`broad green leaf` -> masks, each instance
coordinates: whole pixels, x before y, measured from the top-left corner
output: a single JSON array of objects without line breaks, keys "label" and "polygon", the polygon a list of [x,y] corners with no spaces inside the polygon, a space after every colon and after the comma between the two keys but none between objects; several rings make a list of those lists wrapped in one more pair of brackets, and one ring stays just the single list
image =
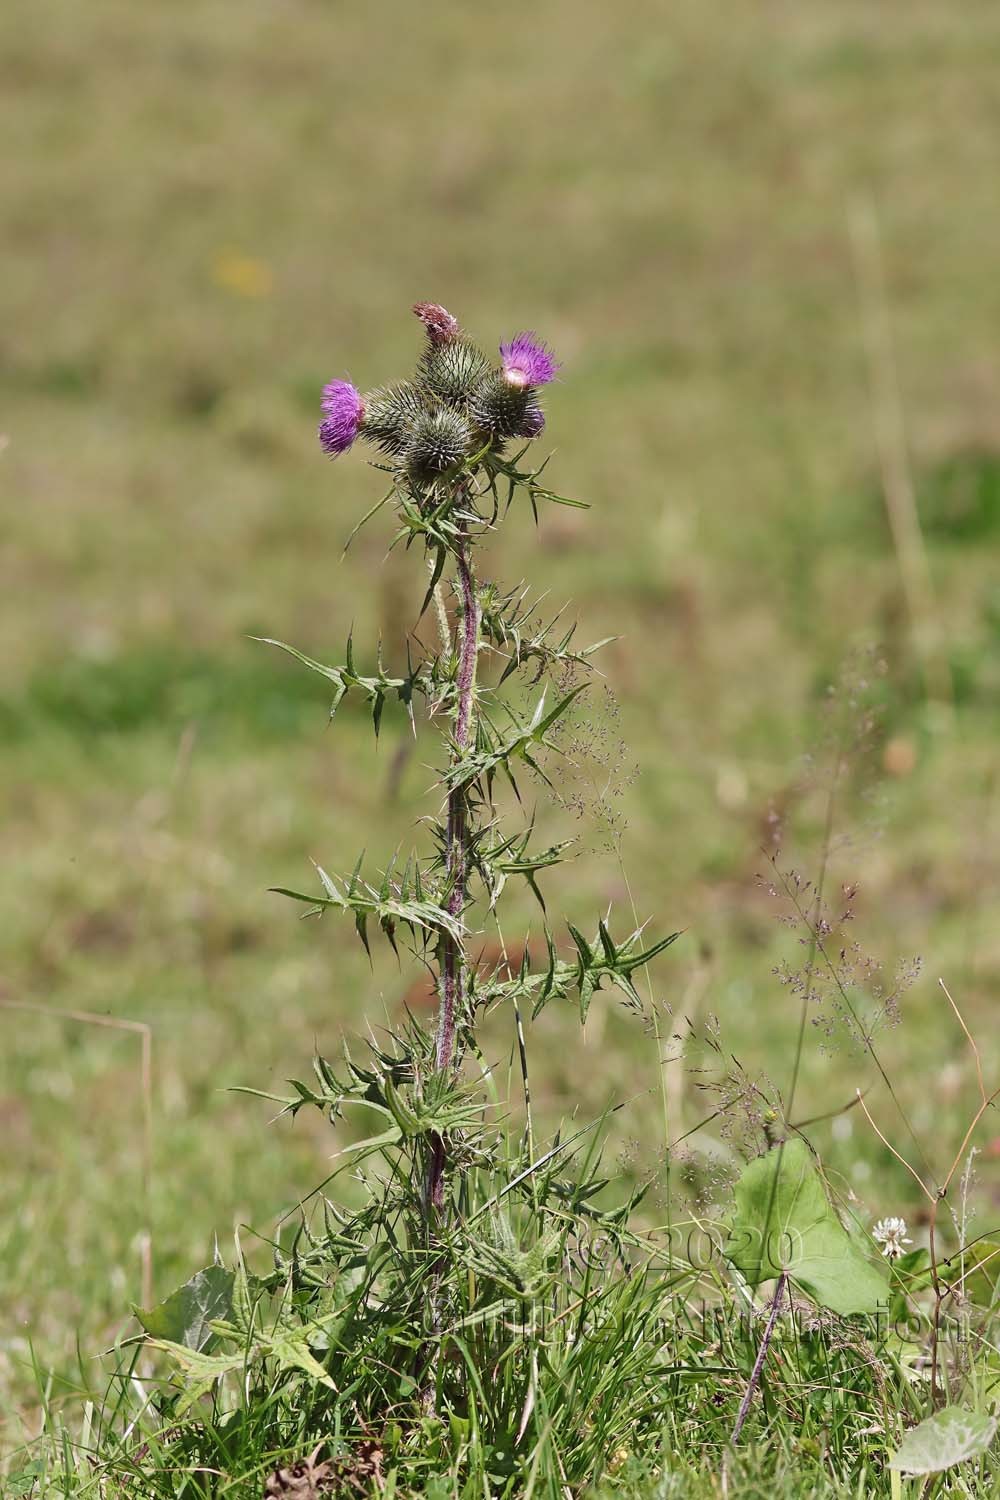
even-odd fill
[{"label": "broad green leaf", "polygon": [[204,1351],[213,1344],[215,1338],[209,1325],[214,1320],[227,1319],[231,1314],[234,1273],[223,1266],[213,1264],[200,1271],[153,1309],[134,1308],[135,1315],[147,1333],[158,1339],[181,1345],[196,1351]]},{"label": "broad green leaf", "polygon": [[45,1477],[46,1465],[43,1460],[35,1460],[13,1474],[8,1476],[5,1481],[4,1496],[11,1500],[15,1497],[28,1497],[40,1493],[39,1487]]},{"label": "broad green leaf", "polygon": [[888,1299],[888,1281],[885,1273],[866,1258],[849,1237],[829,1201],[822,1179],[804,1142],[794,1137],[747,1165],[735,1187],[736,1214],[724,1252],[753,1287],[786,1272],[792,1281],[817,1303],[841,1315],[874,1314]]},{"label": "broad green leaf", "polygon": [[998,1423],[995,1418],[954,1406],[949,1406],[927,1418],[905,1435],[897,1451],[889,1460],[889,1467],[911,1475],[928,1475],[946,1470],[966,1460],[980,1456],[988,1449],[996,1433]]}]

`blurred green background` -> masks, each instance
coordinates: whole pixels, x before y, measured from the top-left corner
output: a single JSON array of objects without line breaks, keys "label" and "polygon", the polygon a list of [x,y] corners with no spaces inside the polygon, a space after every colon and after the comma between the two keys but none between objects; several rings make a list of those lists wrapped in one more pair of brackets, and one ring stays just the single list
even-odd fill
[{"label": "blurred green background", "polygon": [[[442,300],[484,344],[535,327],[565,361],[548,401],[552,483],[593,509],[515,516],[489,552],[488,571],[572,599],[583,637],[622,636],[601,660],[621,709],[606,729],[625,866],[641,917],[687,934],[656,967],[653,998],[667,1030],[717,1014],[725,1050],[787,1085],[799,1010],[771,969],[802,952],[755,879],[779,818],[785,863],[813,875],[820,859],[829,759],[823,708],[846,660],[876,648],[878,721],[838,796],[829,889],[859,882],[852,936],[887,967],[919,953],[925,969],[879,1045],[932,1160],[947,1165],[975,1095],[972,1063],[936,981],[944,975],[993,1069],[999,955],[996,767],[1000,657],[997,198],[1000,169],[1000,13],[994,3],[735,2],[344,5],[333,0],[7,1],[0,16],[0,332],[3,942],[0,970],[0,1399],[31,1428],[30,1359],[72,1383],[123,1328],[141,1287],[143,1097],[136,1035],[11,1007],[25,1004],[143,1022],[154,1028],[152,1226],[156,1293],[165,1293],[245,1221],[266,1229],[327,1173],[335,1143],[319,1116],[285,1127],[231,1085],[277,1089],[348,1030],[392,1016],[415,973],[378,954],[372,974],[347,925],[303,923],[267,886],[310,884],[310,857],[340,870],[366,845],[373,865],[418,834],[433,753],[389,713],[376,754],[367,721],[349,710],[328,730],[323,684],[246,637],[268,633],[335,662],[351,624],[362,660],[380,630],[396,653],[423,593],[419,559],[384,554],[392,532],[382,515],[340,560],[348,530],[381,491],[358,452],[328,467],[314,442],[319,386],[346,373],[362,387],[407,373],[420,343],[412,301]],[[610,1002],[582,1039],[570,1016],[544,1018],[535,1087],[545,1121],[638,1094],[615,1150],[628,1171],[656,1163],[657,1040]],[[922,617],[936,689],[926,694],[880,482],[868,346],[887,316],[934,598]],[[853,1115],[816,1135],[873,1213],[908,1210],[913,1188]],[[809,1028],[799,1115],[840,1106],[873,1069],[844,1036]],[[628,920],[624,878],[614,857],[572,863],[551,905],[586,926],[609,901]],[[984,1231],[1000,1211],[1000,1171],[985,1129],[976,1178]],[[677,1120],[689,1127],[711,1107],[677,1068],[669,1085]],[[884,301],[866,283],[864,245],[850,225],[875,225],[884,256]],[[874,1088],[871,1107],[892,1131],[892,1101]],[[525,903],[507,921],[513,938],[536,918]],[[493,1032],[499,1060],[511,1042],[502,1018]]]}]

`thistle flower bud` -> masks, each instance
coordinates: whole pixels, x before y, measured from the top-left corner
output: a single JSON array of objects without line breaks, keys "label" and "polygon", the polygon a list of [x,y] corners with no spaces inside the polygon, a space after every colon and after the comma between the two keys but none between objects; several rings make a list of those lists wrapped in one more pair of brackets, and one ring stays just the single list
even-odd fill
[{"label": "thistle flower bud", "polygon": [[350,382],[335,380],[324,386],[321,404],[321,408],[325,415],[319,427],[319,440],[325,452],[333,459],[349,449],[357,436],[364,414],[364,404],[359,392]]},{"label": "thistle flower bud", "polygon": [[440,305],[429,302],[419,302],[411,309],[424,325],[431,343],[437,345],[449,342],[457,338],[460,332],[460,327],[456,318]]},{"label": "thistle flower bud", "polygon": [[418,378],[423,386],[438,399],[452,405],[462,405],[468,401],[489,370],[489,363],[485,355],[473,344],[464,339],[457,338],[443,343],[430,343],[423,351],[418,366]]},{"label": "thistle flower bud", "polygon": [[555,378],[559,365],[549,347],[532,332],[523,331],[510,340],[499,344],[504,377],[510,385],[518,387],[535,387],[549,383]]},{"label": "thistle flower bud", "polygon": [[476,426],[499,440],[519,436],[533,437],[544,424],[544,417],[530,387],[510,384],[502,373],[493,372],[479,387],[469,402],[469,416]]},{"label": "thistle flower bud", "polygon": [[513,436],[532,439],[538,436],[545,427],[545,414],[536,400],[529,400],[521,427]]},{"label": "thistle flower bud", "polygon": [[389,454],[398,455],[403,453],[407,446],[415,423],[428,412],[418,389],[408,381],[374,391],[364,398],[364,414],[361,430],[363,436]]},{"label": "thistle flower bud", "polygon": [[423,412],[412,426],[410,438],[405,451],[408,467],[413,477],[421,481],[430,479],[462,461],[471,450],[473,439],[472,428],[460,412],[442,406],[431,412]]}]

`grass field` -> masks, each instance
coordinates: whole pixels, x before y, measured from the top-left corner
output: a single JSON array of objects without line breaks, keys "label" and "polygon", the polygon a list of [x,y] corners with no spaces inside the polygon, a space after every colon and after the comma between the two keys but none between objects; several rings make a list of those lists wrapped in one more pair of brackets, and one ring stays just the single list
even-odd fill
[{"label": "grass field", "polygon": [[[851,661],[871,689],[840,689],[832,717],[857,721],[869,696],[879,714],[836,799],[830,890],[857,883],[853,936],[886,965],[924,960],[881,1050],[917,1133],[942,1166],[961,1140],[975,1068],[937,980],[958,999],[991,1078],[1000,1070],[995,1020],[1000,950],[996,734],[1000,723],[1000,294],[995,183],[1000,169],[1000,15],[993,4],[693,4],[340,7],[327,0],[136,6],[120,0],[7,0],[0,21],[0,193],[5,274],[0,289],[3,945],[0,1022],[0,1395],[13,1445],[38,1430],[37,1372],[55,1400],[74,1401],[141,1296],[142,1236],[150,1231],[155,1294],[163,1294],[244,1224],[268,1228],[327,1172],[334,1141],[321,1123],[269,1124],[267,1108],[228,1089],[277,1087],[349,1031],[393,1014],[415,974],[377,954],[373,973],[347,927],[305,925],[267,887],[308,882],[310,858],[349,869],[364,845],[376,862],[415,837],[430,777],[402,719],[387,715],[376,757],[366,719],[347,710],[328,730],[323,689],[248,636],[274,635],[333,661],[353,625],[358,652],[399,653],[423,591],[418,569],[376,520],[341,558],[348,531],[380,491],[358,454],[327,468],[314,438],[320,384],[345,372],[364,387],[409,364],[420,332],[407,311],[417,296],[443,300],[482,341],[534,326],[557,346],[566,367],[548,402],[554,487],[592,505],[509,528],[489,561],[501,580],[543,580],[555,607],[570,597],[584,637],[621,636],[601,660],[619,707],[602,730],[626,872],[642,918],[687,934],[655,968],[655,995],[679,1017],[717,1015],[726,1050],[787,1084],[798,1011],[772,970],[797,947],[757,880],[779,816],[783,863],[813,876],[820,860],[830,763],[830,688]],[[627,1174],[654,1167],[663,1148],[656,1043],[611,1006],[580,1039],[571,1020],[546,1019],[535,1089],[546,1122],[636,1094],[614,1147]],[[886,511],[877,440],[892,415],[892,387],[871,383],[870,344],[886,314],[932,588],[914,625]],[[916,1213],[913,1185],[854,1112],[816,1135],[870,1214]],[[799,1089],[803,1116],[836,1109],[863,1083],[875,1117],[891,1123],[893,1106],[857,1049],[810,1032]],[[555,914],[627,903],[625,878],[599,827],[554,891]],[[1000,1128],[985,1122],[973,1191],[979,1233],[1000,1211]],[[63,1016],[69,1011],[147,1024],[152,1032],[152,1093],[143,1092],[139,1035]],[[696,1082],[675,1068],[673,1103],[688,1128],[704,1110]],[[884,266],[884,299],[872,276],[858,224],[876,225]],[[152,1163],[142,1161],[145,1105],[152,1113]]]}]

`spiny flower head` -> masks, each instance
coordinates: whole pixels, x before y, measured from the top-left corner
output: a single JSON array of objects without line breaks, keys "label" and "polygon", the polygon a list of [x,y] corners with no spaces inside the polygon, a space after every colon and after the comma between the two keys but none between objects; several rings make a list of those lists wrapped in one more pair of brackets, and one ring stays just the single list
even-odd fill
[{"label": "spiny flower head", "polygon": [[499,344],[504,377],[510,385],[518,387],[535,387],[549,383],[554,379],[559,367],[552,350],[532,332],[524,331],[516,335],[510,340]]},{"label": "spiny flower head", "polygon": [[328,383],[323,390],[321,405],[324,416],[319,428],[319,440],[325,452],[331,457],[336,457],[350,448],[358,434],[364,414],[364,403],[358,390],[348,381],[335,380]]},{"label": "spiny flower head", "polygon": [[891,1216],[877,1222],[871,1232],[874,1240],[881,1245],[884,1256],[891,1260],[897,1259],[904,1254],[904,1246],[913,1242],[906,1234],[907,1225],[903,1217]]},{"label": "spiny flower head", "polygon": [[441,343],[429,342],[420,357],[417,374],[420,384],[440,400],[453,405],[464,405],[490,370],[488,359],[477,346],[463,338],[457,338]]},{"label": "spiny flower head", "polygon": [[473,434],[469,424],[461,413],[451,408],[441,407],[433,411],[426,411],[414,422],[411,436],[406,448],[407,465],[412,476],[420,482],[432,479],[463,460],[469,453],[473,444]]},{"label": "spiny flower head", "polygon": [[497,440],[519,437],[532,438],[544,427],[544,416],[530,386],[511,383],[503,373],[494,371],[481,384],[469,402],[469,413],[476,426]]},{"label": "spiny flower head", "polygon": [[414,424],[426,413],[427,408],[419,390],[410,382],[403,382],[373,391],[364,397],[364,414],[361,429],[362,436],[389,454],[398,455],[406,449]]},{"label": "spiny flower head", "polygon": [[520,429],[515,435],[531,439],[537,437],[544,429],[546,420],[543,409],[536,401],[532,400],[528,402]]},{"label": "spiny flower head", "polygon": [[481,451],[499,454],[509,440],[537,438],[546,424],[539,400],[539,388],[554,379],[558,365],[550,348],[532,332],[521,332],[500,345],[501,363],[499,369],[461,330],[458,320],[438,303],[420,302],[412,308],[428,334],[412,380],[377,388],[362,396],[350,381],[333,380],[323,388],[319,442],[331,458],[348,450],[359,435],[393,459],[396,470],[407,473],[411,482],[433,485],[439,476]]}]

